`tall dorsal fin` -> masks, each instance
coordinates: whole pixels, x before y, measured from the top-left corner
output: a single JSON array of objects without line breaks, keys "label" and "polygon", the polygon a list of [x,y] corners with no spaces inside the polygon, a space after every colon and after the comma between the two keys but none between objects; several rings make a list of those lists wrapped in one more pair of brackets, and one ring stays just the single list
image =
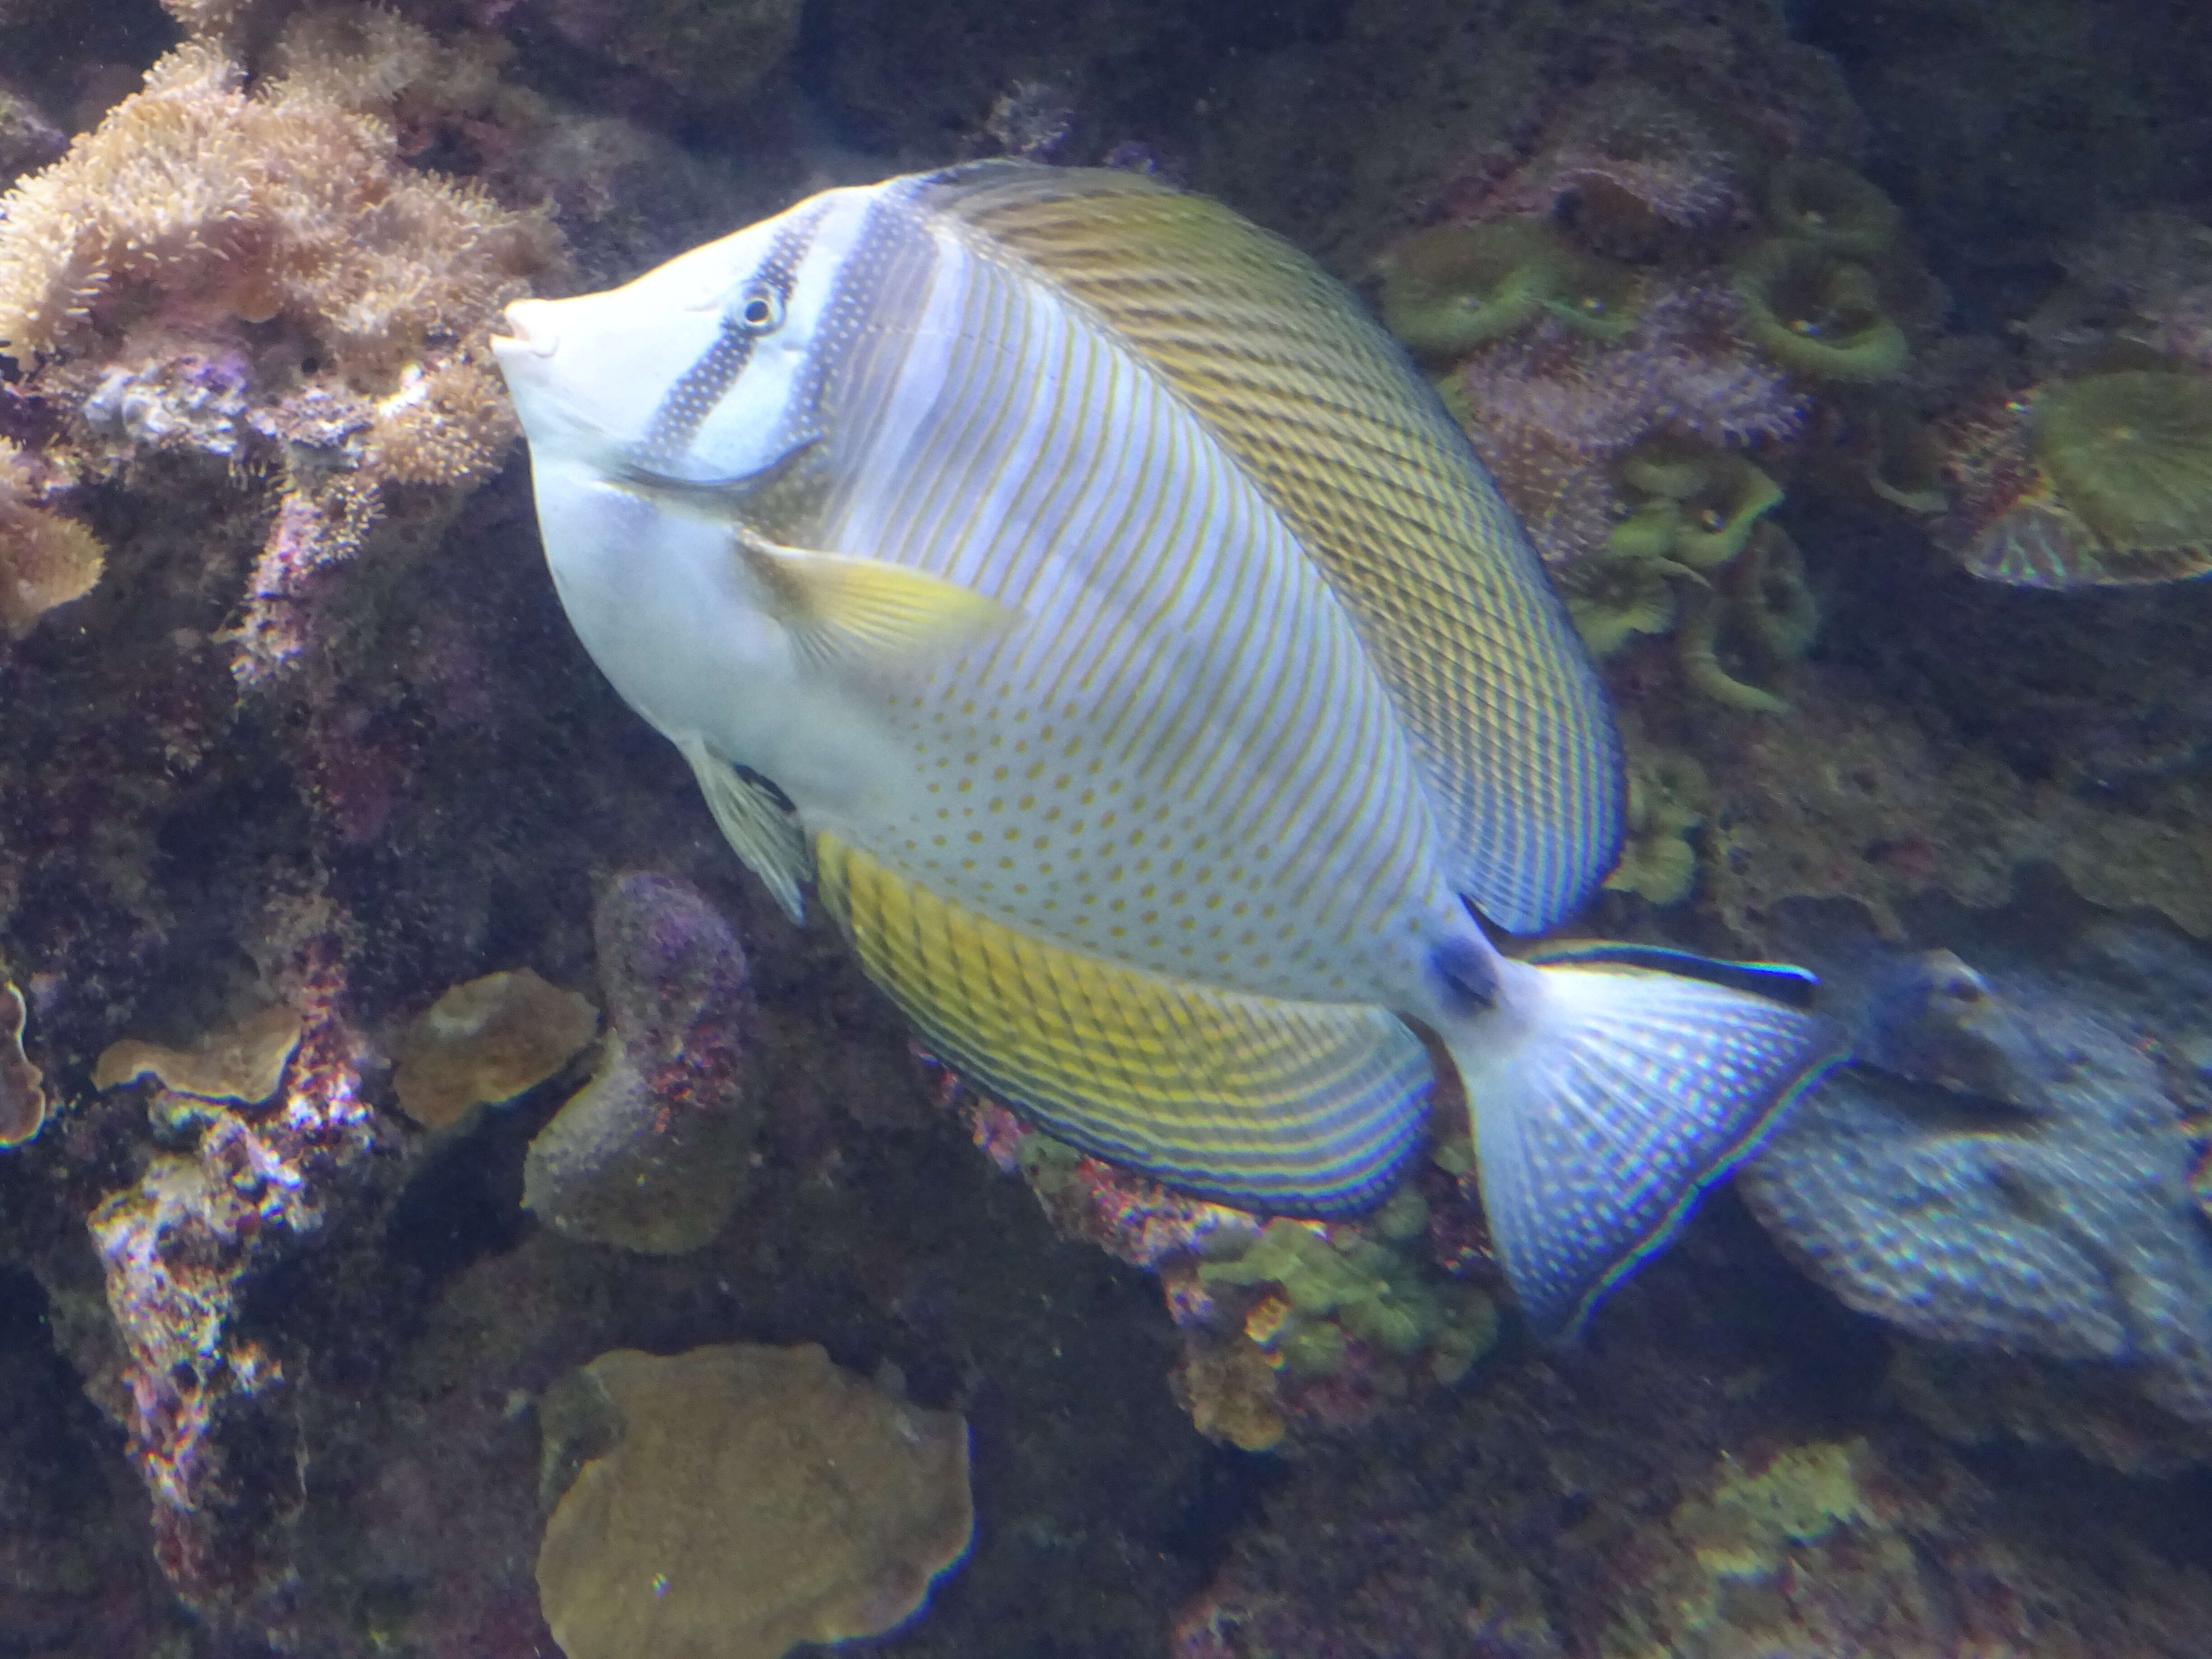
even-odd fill
[{"label": "tall dorsal fin", "polygon": [[1176,193],[1134,174],[995,162],[957,168],[915,182],[916,205],[957,229],[979,254],[1019,264],[1093,315],[1160,374],[1283,514],[1352,618],[1408,731],[1449,848],[1454,881],[1498,925],[1517,932],[1541,930],[1576,908],[1616,859],[1626,797],[1618,738],[1596,678],[1527,538],[1438,400],[1346,290],[1294,248],[1206,198]]}]

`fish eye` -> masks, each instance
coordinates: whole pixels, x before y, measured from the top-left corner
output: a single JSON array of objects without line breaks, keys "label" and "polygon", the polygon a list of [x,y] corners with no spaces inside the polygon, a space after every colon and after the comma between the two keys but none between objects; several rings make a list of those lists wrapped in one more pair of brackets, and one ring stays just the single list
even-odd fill
[{"label": "fish eye", "polygon": [[732,317],[737,326],[748,333],[763,333],[780,326],[785,317],[784,298],[775,288],[764,284],[754,284],[743,290],[732,309]]}]

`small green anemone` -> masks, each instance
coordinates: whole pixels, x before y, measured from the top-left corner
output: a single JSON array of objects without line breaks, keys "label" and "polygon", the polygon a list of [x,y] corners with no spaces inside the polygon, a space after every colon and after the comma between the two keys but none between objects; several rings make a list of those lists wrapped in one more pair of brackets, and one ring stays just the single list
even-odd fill
[{"label": "small green anemone", "polygon": [[1538,319],[1564,294],[1576,259],[1545,226],[1528,220],[1510,220],[1482,224],[1440,226],[1417,233],[1395,246],[1381,259],[1382,319],[1386,326],[1419,356],[1446,362],[1489,340],[1509,335]]},{"label": "small green anemone", "polygon": [[1789,705],[1779,694],[1742,677],[1722,655],[1723,644],[1768,679],[1781,675],[1805,656],[1818,629],[1818,606],[1795,540],[1778,525],[1769,521],[1759,523],[1741,555],[1714,583],[1685,593],[1676,643],[1686,682],[1700,693],[1734,708],[1771,714],[1786,714]]},{"label": "small green anemone", "polygon": [[1907,512],[1925,516],[1944,513],[1950,504],[1943,475],[1943,453],[1933,433],[1899,401],[1877,392],[1867,393],[1857,412],[1863,434],[1859,447],[1861,475],[1868,489],[1880,498]]},{"label": "small green anemone", "polygon": [[1730,616],[1753,652],[1769,670],[1779,671],[1803,659],[1809,649],[1819,626],[1819,605],[1807,577],[1802,555],[1793,538],[1778,524],[1769,521],[1760,524],[1732,574]]},{"label": "small green anemone", "polygon": [[1656,538],[1663,525],[1672,531],[1662,556],[1696,571],[1711,571],[1729,563],[1743,550],[1759,520],[1784,499],[1783,487],[1741,454],[1689,444],[1663,442],[1643,446],[1623,460],[1619,471],[1627,489],[1644,497],[1614,532],[1616,551],[1641,550]]},{"label": "small green anemone", "polygon": [[1769,177],[1768,210],[1779,234],[1848,254],[1865,256],[1881,253],[1895,239],[1901,216],[1897,205],[1874,183],[1841,163],[1819,158],[1790,156],[1778,164]]},{"label": "small green anemone", "polygon": [[1646,750],[1632,748],[1628,774],[1627,832],[1619,862],[1602,884],[1609,890],[1635,892],[1654,905],[1666,906],[1686,898],[1695,884],[1698,855],[1690,836],[1704,822],[1711,801],[1711,785],[1700,764],[1688,754],[1668,749]]},{"label": "small green anemone", "polygon": [[1612,654],[1637,635],[1665,634],[1674,623],[1677,605],[1668,573],[1675,568],[1659,558],[1601,557],[1579,560],[1562,574],[1561,584],[1571,616],[1591,656],[1601,659]]},{"label": "small green anemone", "polygon": [[1562,279],[1560,293],[1546,303],[1548,310],[1577,332],[1609,344],[1626,338],[1639,320],[1643,297],[1636,272],[1631,267],[1595,254],[1577,257]]},{"label": "small green anemone", "polygon": [[1745,308],[1745,328],[1758,344],[1784,366],[1821,379],[1866,382],[1892,379],[1902,371],[1910,351],[1905,333],[1884,307],[1879,281],[1872,270],[1830,246],[1802,239],[1780,238],[1759,245],[1738,264],[1735,282]]},{"label": "small green anemone", "polygon": [[2035,456],[2068,506],[2112,549],[2124,555],[2203,547],[2206,562],[2212,565],[2212,379],[2172,370],[2132,370],[2093,375],[2046,390],[2035,406]]}]

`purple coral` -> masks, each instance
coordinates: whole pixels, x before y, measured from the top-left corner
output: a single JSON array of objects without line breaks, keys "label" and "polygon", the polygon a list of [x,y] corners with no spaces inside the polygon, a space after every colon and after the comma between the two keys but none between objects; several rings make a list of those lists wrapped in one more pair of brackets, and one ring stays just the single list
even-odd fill
[{"label": "purple coral", "polygon": [[1740,164],[1703,122],[1656,88],[1632,81],[1607,82],[1584,92],[1553,122],[1534,155],[1501,185],[1499,211],[1551,214],[1574,211],[1592,194],[1608,195],[1675,228],[1700,228],[1724,224],[1744,206]]},{"label": "purple coral", "polygon": [[1726,283],[1693,276],[1665,281],[1649,296],[1625,338],[1596,339],[1555,319],[1475,350],[1454,374],[1470,439],[1548,561],[1555,564],[1600,550],[1621,511],[1608,466],[1655,433],[1701,438],[1720,446],[1787,441],[1803,428],[1810,402],[1781,370],[1760,356],[1741,332],[1740,306]]},{"label": "purple coral", "polygon": [[744,1192],[761,1118],[750,1073],[757,1015],[744,953],[734,931],[698,890],[671,877],[635,872],[617,878],[594,910],[594,934],[611,1034],[603,1060],[591,1079],[532,1142],[526,1165],[525,1204],[562,1233],[653,1254],[678,1254],[697,1248],[718,1232]]}]

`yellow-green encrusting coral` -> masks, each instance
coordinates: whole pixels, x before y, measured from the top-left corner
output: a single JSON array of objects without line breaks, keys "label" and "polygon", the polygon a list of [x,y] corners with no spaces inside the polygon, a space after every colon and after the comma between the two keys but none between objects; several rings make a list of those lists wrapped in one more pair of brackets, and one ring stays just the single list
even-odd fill
[{"label": "yellow-green encrusting coral", "polygon": [[1395,1198],[1367,1231],[1328,1232],[1295,1220],[1276,1219],[1255,1240],[1239,1240],[1242,1254],[1200,1264],[1200,1280],[1208,1285],[1273,1286],[1278,1293],[1247,1320],[1247,1331],[1297,1376],[1328,1376],[1343,1367],[1352,1339],[1403,1360],[1426,1354],[1431,1372],[1441,1381],[1454,1381],[1494,1342],[1497,1318],[1494,1304],[1475,1288],[1439,1277],[1404,1245],[1426,1225],[1427,1208],[1417,1194],[1407,1190]]},{"label": "yellow-green encrusting coral", "polygon": [[1881,279],[1873,268],[1835,247],[1816,240],[1784,237],[1761,243],[1738,262],[1735,281],[1743,307],[1745,328],[1755,343],[1783,365],[1810,376],[1832,380],[1871,382],[1893,379],[1903,370],[1910,353],[1906,335],[1886,307]]},{"label": "yellow-green encrusting coral", "polygon": [[2066,503],[2113,550],[2131,554],[2188,548],[2202,549],[2205,564],[2212,567],[2212,378],[2178,371],[2133,370],[2094,375],[2060,384],[2044,393],[2035,406],[2034,454]]},{"label": "yellow-green encrusting coral", "polygon": [[1418,232],[1384,253],[1377,266],[1382,275],[1381,308],[1385,325],[1423,358],[1443,363],[1489,340],[1511,334],[1538,319],[1568,294],[1577,259],[1545,226],[1528,220],[1505,220],[1483,224],[1440,226]]},{"label": "yellow-green encrusting coral", "polygon": [[1881,252],[1894,241],[1902,216],[1896,204],[1875,185],[1848,167],[1822,158],[1792,155],[1778,162],[1769,177],[1767,196],[1768,214],[1779,234],[1848,254],[1868,256]]},{"label": "yellow-green encrusting coral", "polygon": [[[1911,1550],[1862,1485],[1861,1470],[1870,1464],[1868,1443],[1856,1439],[1788,1447],[1759,1462],[1722,1454],[1703,1489],[1683,1498],[1663,1521],[1653,1517],[1663,1561],[1645,1598],[1622,1601],[1604,1636],[1602,1651],[1614,1659],[1651,1659],[1807,1650],[1777,1646],[1778,1625],[1797,1635],[1787,1602],[1765,1592],[1765,1587],[1802,1560],[1806,1552],[1843,1533],[1861,1534],[1855,1541],[1870,1551],[1903,1553],[1909,1576]],[[1820,1563],[1807,1561],[1800,1570],[1816,1571]]]},{"label": "yellow-green encrusting coral", "polygon": [[1632,753],[1629,772],[1628,835],[1619,862],[1602,884],[1609,890],[1634,892],[1656,905],[1671,905],[1687,896],[1695,885],[1698,855],[1690,836],[1703,823],[1711,799],[1711,785],[1702,767],[1689,755],[1671,749]]}]

